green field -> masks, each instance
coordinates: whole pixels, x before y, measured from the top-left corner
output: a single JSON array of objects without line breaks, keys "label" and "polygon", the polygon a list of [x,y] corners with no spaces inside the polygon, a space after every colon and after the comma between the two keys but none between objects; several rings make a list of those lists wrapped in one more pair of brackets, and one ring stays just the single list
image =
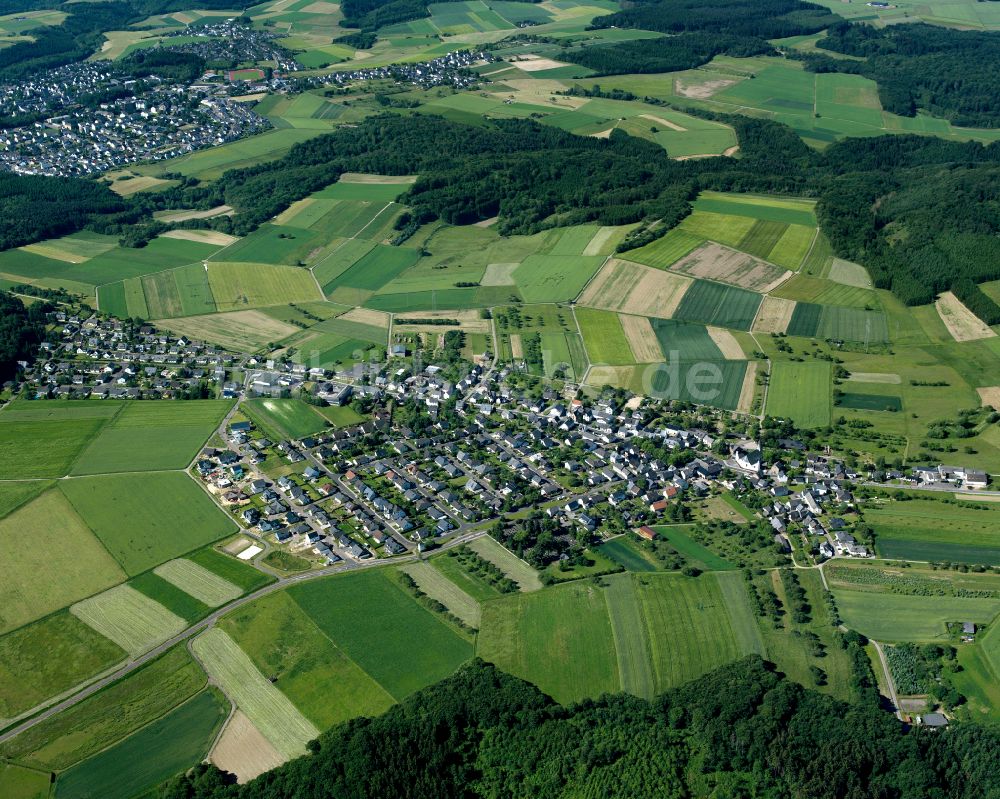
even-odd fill
[{"label": "green field", "polygon": [[772,367],[767,397],[767,413],[772,416],[791,419],[800,427],[822,427],[831,424],[831,365],[826,361],[806,362],[774,361]]},{"label": "green field", "polygon": [[747,368],[747,361],[698,361],[694,362],[676,362],[672,364],[654,364],[637,368],[625,386],[636,393],[663,399],[676,399],[733,410],[737,408]]},{"label": "green field", "polygon": [[191,644],[193,652],[209,675],[249,718],[268,741],[287,759],[304,753],[306,743],[317,736],[319,731],[292,703],[286,696],[260,672],[248,656],[226,632],[216,627],[198,636]]},{"label": "green field", "polygon": [[50,775],[13,764],[0,762],[0,794],[7,799],[48,799],[50,791]]},{"label": "green field", "polygon": [[125,404],[122,409],[83,452],[74,465],[72,475],[85,475],[118,472],[182,469],[187,467],[232,406],[230,401],[205,400],[180,403],[160,402],[138,402]]},{"label": "green field", "polygon": [[309,405],[298,399],[282,399],[258,398],[245,401],[240,408],[250,419],[273,440],[298,439],[318,433],[326,427],[326,420]]},{"label": "green field", "polygon": [[163,715],[202,689],[206,683],[206,676],[194,661],[184,646],[176,646],[160,657],[141,667],[125,678],[70,708],[43,721],[0,746],[0,754],[35,768],[49,770],[62,770],[96,753]]},{"label": "green field", "polygon": [[128,587],[134,589],[172,613],[190,624],[203,618],[211,611],[212,607],[150,570],[134,578],[128,583]]},{"label": "green field", "polygon": [[255,307],[287,304],[293,302],[305,302],[323,299],[310,271],[305,268],[257,263],[211,262],[208,266],[208,276],[217,309],[221,312],[238,310]]},{"label": "green field", "polygon": [[528,255],[514,271],[513,276],[526,302],[539,303],[569,301],[575,298],[606,260],[604,256]]},{"label": "green field", "polygon": [[485,559],[492,563],[518,584],[521,591],[534,591],[540,589],[542,585],[537,571],[489,536],[483,536],[468,543],[468,547]]},{"label": "green field", "polygon": [[290,588],[289,593],[325,634],[354,661],[398,700],[448,675],[472,656],[472,645],[449,625],[418,604],[388,575],[374,570],[313,581]]},{"label": "green field", "polygon": [[656,571],[658,567],[655,561],[641,550],[641,544],[629,535],[625,534],[614,538],[601,545],[597,550],[631,572],[647,572]]},{"label": "green field", "polygon": [[206,547],[187,556],[189,560],[242,589],[243,593],[248,593],[266,585],[275,579],[271,576],[260,571],[252,566],[229,555],[224,554],[210,547]]},{"label": "green field", "polygon": [[687,525],[658,525],[653,527],[658,536],[665,540],[680,554],[704,570],[722,571],[731,570],[735,568],[732,564],[691,538],[687,533],[691,527]]},{"label": "green field", "polygon": [[876,531],[876,548],[883,557],[1000,565],[1000,538],[996,535],[1000,527],[1000,505],[984,510],[928,500],[915,499],[907,502],[891,502],[880,508],[865,509],[865,520]]},{"label": "green field", "polygon": [[582,334],[590,362],[614,365],[634,363],[634,359],[617,313],[580,307],[574,312]]},{"label": "green field", "polygon": [[477,644],[477,655],[495,664],[503,670],[532,682],[558,702],[565,703],[620,690],[621,685],[614,639],[606,601],[602,590],[584,582],[573,582],[536,592],[508,595],[484,605],[482,623]]},{"label": "green field", "polygon": [[969,598],[934,596],[914,596],[836,589],[835,594],[838,610],[846,625],[873,639],[890,642],[917,641],[946,641],[950,639],[945,623],[970,621],[980,625],[992,622],[1000,611],[1000,599]]},{"label": "green field", "polygon": [[0,633],[6,632],[60,609],[80,599],[108,588],[127,578],[59,491],[49,490],[0,521]]},{"label": "green field", "polygon": [[724,359],[723,354],[709,334],[705,326],[665,319],[652,319],[651,324],[665,358],[687,361],[720,361]]},{"label": "green field", "polygon": [[706,191],[701,193],[694,205],[696,211],[747,217],[757,220],[775,222],[781,224],[795,224],[815,228],[817,223],[814,211],[815,203],[807,200],[752,195],[730,194]]},{"label": "green field", "polygon": [[394,699],[328,638],[319,629],[287,592],[276,592],[226,616],[219,624],[250,658],[260,673],[277,680],[274,684],[309,720],[322,729],[361,715],[376,715],[394,703]]},{"label": "green field", "polygon": [[675,228],[657,240],[640,248],[628,251],[627,255],[628,260],[639,263],[659,268],[667,268],[704,243],[705,239],[679,228]]},{"label": "green field", "polygon": [[82,681],[126,659],[126,652],[94,631],[67,611],[61,611],[0,637],[0,718],[12,718],[34,707],[43,701],[71,689]]},{"label": "green field", "polygon": [[441,603],[454,615],[470,626],[476,628],[480,626],[481,608],[476,600],[427,562],[415,562],[399,568],[412,578],[422,592]]},{"label": "green field", "polygon": [[55,799],[90,799],[96,795],[104,799],[130,799],[152,789],[170,777],[187,769],[204,758],[228,714],[229,707],[214,689],[201,692],[166,715],[120,742],[61,774],[56,784]]},{"label": "green field", "polygon": [[380,244],[376,244],[374,248],[368,251],[337,277],[327,282],[323,290],[329,294],[337,289],[353,289],[357,291],[376,291],[417,263],[421,255],[416,250]]},{"label": "green field", "polygon": [[32,500],[54,485],[53,480],[43,479],[37,480],[11,481],[0,482],[0,520]]},{"label": "green field", "polygon": [[900,397],[888,395],[855,393],[843,393],[836,400],[836,406],[857,410],[878,411],[890,411],[897,412],[902,410],[902,401]]},{"label": "green field", "polygon": [[484,580],[463,568],[457,558],[446,555],[439,555],[428,560],[429,564],[476,601],[483,602],[500,597],[501,593],[495,588]]},{"label": "green field", "polygon": [[239,597],[243,592],[241,588],[192,561],[185,559],[176,559],[162,564],[154,569],[155,574],[210,607],[218,607]]},{"label": "green field", "polygon": [[134,575],[216,540],[235,530],[235,525],[186,474],[179,472],[150,472],[145,473],[73,478],[60,482],[60,488],[84,521],[97,536],[126,573]]},{"label": "green field", "polygon": [[185,629],[188,625],[187,621],[129,585],[121,585],[77,603],[71,607],[71,613],[134,657],[152,649]]},{"label": "green field", "polygon": [[696,279],[683,297],[676,311],[673,315],[674,319],[748,331],[753,321],[762,300],[761,295],[744,289]]},{"label": "green field", "polygon": [[605,595],[614,641],[622,690],[647,699],[652,699],[655,692],[655,683],[648,632],[643,616],[636,583],[631,574],[611,576],[605,579],[606,584]]}]

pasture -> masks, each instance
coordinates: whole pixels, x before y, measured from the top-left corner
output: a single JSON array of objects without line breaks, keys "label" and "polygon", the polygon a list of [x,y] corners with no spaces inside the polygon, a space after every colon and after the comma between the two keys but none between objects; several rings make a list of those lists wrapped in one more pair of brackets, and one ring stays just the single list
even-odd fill
[{"label": "pasture", "polygon": [[448,675],[472,656],[472,645],[449,625],[421,606],[387,575],[375,570],[302,583],[288,590],[290,595],[329,638],[365,671],[398,700]]},{"label": "pasture", "polygon": [[323,299],[310,272],[304,268],[257,263],[210,262],[208,266],[209,282],[217,309],[222,312],[240,310],[248,307],[278,305]]},{"label": "pasture", "polygon": [[580,307],[574,313],[581,331],[590,362],[616,365],[634,363],[635,361],[620,319],[616,313]]},{"label": "pasture", "polygon": [[946,504],[930,499],[914,499],[906,502],[890,501],[881,507],[866,509],[865,520],[876,531],[876,548],[882,557],[1000,565],[1000,542],[996,533],[1000,526],[1000,506],[981,509],[974,507]]},{"label": "pasture", "polygon": [[605,261],[604,256],[553,255],[529,255],[513,273],[514,279],[526,302],[535,303],[568,301],[576,297]]},{"label": "pasture", "polygon": [[946,642],[951,639],[945,625],[949,622],[973,622],[980,625],[992,622],[1000,611],[1000,598],[973,598],[930,596],[914,596],[836,589],[834,593],[840,615],[847,626],[873,639],[890,642]]},{"label": "pasture", "polygon": [[504,572],[508,577],[516,582],[522,592],[529,592],[539,590],[542,585],[537,571],[489,536],[482,536],[468,543],[469,548]]},{"label": "pasture", "polygon": [[120,412],[106,425],[78,459],[72,471],[72,475],[89,475],[102,473],[183,469],[187,467],[231,407],[230,401],[205,400],[180,403],[158,402],[136,402],[124,404]]},{"label": "pasture", "polygon": [[189,624],[186,620],[169,611],[165,607],[129,585],[120,585],[77,603],[70,608],[70,612],[100,634],[112,641],[135,658],[166,641],[186,628]]},{"label": "pasture", "polygon": [[176,559],[162,564],[153,569],[155,574],[211,608],[226,604],[242,595],[242,589],[194,562],[186,559]]},{"label": "pasture", "polygon": [[606,588],[604,592],[617,655],[619,676],[622,690],[646,699],[652,699],[655,691],[655,685],[648,634],[634,579],[629,573],[605,577]]},{"label": "pasture", "polygon": [[629,260],[639,263],[659,268],[667,268],[704,243],[704,239],[679,228],[675,228],[656,240],[642,247],[627,252]]},{"label": "pasture", "polygon": [[164,715],[202,689],[206,683],[206,676],[183,646],[177,646],[114,684],[70,708],[43,721],[0,746],[0,753],[32,767],[47,771],[62,770],[98,752]]},{"label": "pasture", "polygon": [[323,417],[310,405],[298,399],[257,398],[248,400],[241,405],[243,412],[262,430],[273,440],[298,439],[321,432],[327,425],[327,420]]},{"label": "pasture", "polygon": [[0,719],[11,719],[126,659],[125,651],[92,629],[67,611],[60,611],[0,637]]},{"label": "pasture", "polygon": [[642,550],[642,544],[635,540],[628,534],[624,534],[611,539],[599,546],[598,551],[605,556],[618,563],[630,572],[649,572],[658,570],[658,565],[654,559]]},{"label": "pasture", "polygon": [[0,634],[19,627],[85,597],[106,589],[124,580],[126,576],[59,491],[49,490],[0,521]]},{"label": "pasture", "polygon": [[477,601],[427,562],[415,562],[399,568],[414,580],[421,591],[442,604],[454,615],[473,628],[479,628],[481,616],[481,608]]},{"label": "pasture", "polygon": [[791,419],[800,427],[824,427],[831,423],[831,365],[826,361],[802,362],[773,361],[767,398],[767,413],[772,416]]},{"label": "pasture", "polygon": [[5,455],[0,461],[0,479],[20,479],[65,476],[82,450],[121,407],[115,404],[103,405],[86,401],[77,402],[41,403],[15,402],[5,407],[0,414],[0,449]]},{"label": "pasture", "polygon": [[476,654],[510,673],[530,681],[561,704],[620,690],[621,683],[613,633],[603,590],[589,583],[573,582],[528,594],[508,595],[484,605]]},{"label": "pasture", "polygon": [[259,671],[244,651],[221,628],[212,628],[195,638],[191,645],[194,653],[209,675],[247,716],[282,756],[287,759],[303,754],[307,742],[318,735],[319,729],[297,710],[289,699]]},{"label": "pasture", "polygon": [[357,716],[378,714],[394,703],[394,699],[324,634],[287,592],[275,592],[227,615],[219,625],[248,656],[262,675],[276,679],[275,685],[312,723],[323,729]]},{"label": "pasture", "polygon": [[229,712],[228,706],[215,690],[209,689],[201,692],[166,715],[106,750],[72,767],[60,775],[56,783],[55,799],[90,799],[97,791],[103,799],[131,799],[154,788],[167,779],[185,770],[203,759]]},{"label": "pasture", "polygon": [[[150,472],[143,473],[74,478],[60,482],[60,488],[76,511],[127,573],[133,575],[221,538],[235,529],[235,525],[184,472]],[[129,525],[122,525],[123,519],[129,519]]]},{"label": "pasture", "polygon": [[744,289],[696,279],[683,297],[672,317],[683,321],[698,322],[709,325],[749,331],[762,300],[761,295]]}]

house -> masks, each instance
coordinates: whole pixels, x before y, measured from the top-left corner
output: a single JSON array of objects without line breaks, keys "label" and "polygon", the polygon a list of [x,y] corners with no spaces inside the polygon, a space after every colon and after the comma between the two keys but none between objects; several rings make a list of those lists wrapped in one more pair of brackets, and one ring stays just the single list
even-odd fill
[{"label": "house", "polygon": [[646,539],[651,541],[655,539],[656,535],[655,531],[650,527],[645,525],[640,527],[635,530],[636,534],[642,538]]}]

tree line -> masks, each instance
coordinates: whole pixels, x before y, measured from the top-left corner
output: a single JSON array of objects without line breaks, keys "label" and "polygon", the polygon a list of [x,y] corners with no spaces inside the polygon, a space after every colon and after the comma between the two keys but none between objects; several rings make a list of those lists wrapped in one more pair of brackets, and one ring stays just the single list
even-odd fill
[{"label": "tree line", "polygon": [[[924,799],[931,796],[970,799],[992,796],[1000,777],[996,756],[1000,735],[994,727],[968,724],[955,725],[945,733],[905,727],[871,703],[847,704],[787,680],[758,656],[746,657],[649,701],[624,694],[608,695],[568,707],[558,705],[531,685],[477,659],[437,685],[419,692],[377,718],[356,719],[329,730],[308,745],[311,752],[241,786],[217,767],[202,764],[166,785],[161,799],[282,799],[292,796],[353,799],[394,796],[422,799],[492,797],[543,799],[571,796],[659,797],[720,796],[736,797],[799,796],[815,799]],[[847,633],[842,645],[868,662],[859,636]],[[872,691],[869,665],[861,665],[868,673],[866,690]]]},{"label": "tree line", "polygon": [[32,361],[37,353],[39,345],[45,338],[46,315],[53,307],[47,302],[36,302],[26,306],[19,298],[5,291],[0,291],[0,383],[12,379],[18,371],[18,360]]},{"label": "tree line", "polygon": [[[347,28],[359,28],[366,33],[375,31],[386,26],[430,16],[428,6],[435,0],[344,0],[341,4],[341,10],[344,16],[340,26]],[[542,0],[512,0],[516,2],[538,3]]]}]

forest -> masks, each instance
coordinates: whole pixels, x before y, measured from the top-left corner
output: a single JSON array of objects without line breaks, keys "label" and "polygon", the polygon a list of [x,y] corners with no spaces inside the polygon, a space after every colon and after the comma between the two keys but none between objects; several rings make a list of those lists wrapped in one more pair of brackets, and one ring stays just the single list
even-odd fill
[{"label": "forest", "polygon": [[877,82],[881,103],[886,110],[905,116],[914,116],[919,108],[962,126],[992,128],[1000,125],[1000,86],[995,77],[1000,71],[1000,35],[994,32],[962,31],[925,24],[894,25],[883,28],[842,22],[832,26],[817,44],[818,48],[863,59],[853,60],[812,53],[801,55],[809,69],[818,72],[843,72],[862,75]]},{"label": "forest", "polygon": [[[347,28],[359,28],[364,32],[374,31],[382,27],[429,16],[428,7],[434,0],[344,0],[341,4],[341,10],[344,16],[340,26]],[[514,2],[538,3],[542,0],[514,0]]]},{"label": "forest", "polygon": [[1000,741],[997,730],[983,725],[956,725],[946,733],[906,728],[872,703],[849,705],[787,680],[757,656],[749,656],[648,702],[622,693],[568,707],[557,705],[533,686],[476,660],[449,678],[413,696],[376,718],[356,719],[324,733],[309,746],[311,753],[239,786],[213,766],[201,765],[165,786],[161,799],[235,799],[407,797],[413,799],[496,797],[543,799],[562,797],[772,797],[924,799],[937,796],[970,799],[991,796],[1000,779],[995,753]]},{"label": "forest", "polygon": [[33,360],[40,344],[45,338],[45,316],[52,306],[46,302],[38,302],[27,306],[17,297],[5,291],[0,291],[0,383],[12,379],[18,370],[17,361],[22,360]]}]

